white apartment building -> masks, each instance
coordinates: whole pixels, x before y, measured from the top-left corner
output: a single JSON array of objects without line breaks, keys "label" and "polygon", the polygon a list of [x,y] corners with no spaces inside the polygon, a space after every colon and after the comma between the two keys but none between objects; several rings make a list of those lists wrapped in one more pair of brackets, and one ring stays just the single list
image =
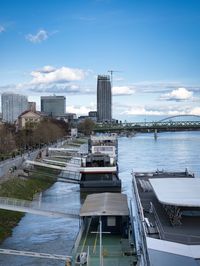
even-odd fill
[{"label": "white apartment building", "polygon": [[2,113],[2,120],[3,122],[14,123],[15,121],[21,113],[28,109],[28,101],[26,96],[18,94],[12,93],[4,93],[1,95]]}]

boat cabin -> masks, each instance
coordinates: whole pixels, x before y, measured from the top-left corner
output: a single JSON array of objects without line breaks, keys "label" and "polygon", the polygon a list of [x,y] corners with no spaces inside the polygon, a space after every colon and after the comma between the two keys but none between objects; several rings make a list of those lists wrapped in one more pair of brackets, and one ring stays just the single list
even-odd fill
[{"label": "boat cabin", "polygon": [[81,173],[80,182],[80,188],[81,192],[121,192],[121,181],[118,176],[118,168],[114,160],[107,155],[103,154],[89,154],[89,155],[83,158],[82,160],[82,164],[80,168],[80,175]]},{"label": "boat cabin", "polygon": [[86,156],[82,158],[82,167],[105,167],[114,166],[115,164],[114,159],[112,158],[110,158],[110,156],[99,153],[95,153],[97,154],[89,154]]}]

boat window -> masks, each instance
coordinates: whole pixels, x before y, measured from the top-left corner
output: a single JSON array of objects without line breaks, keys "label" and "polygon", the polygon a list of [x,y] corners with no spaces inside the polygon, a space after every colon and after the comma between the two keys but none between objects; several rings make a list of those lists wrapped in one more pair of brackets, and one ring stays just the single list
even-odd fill
[{"label": "boat window", "polygon": [[200,210],[185,210],[183,211],[182,212],[182,216],[200,216]]},{"label": "boat window", "polygon": [[116,226],[116,217],[112,216],[111,217],[107,217],[107,226]]}]

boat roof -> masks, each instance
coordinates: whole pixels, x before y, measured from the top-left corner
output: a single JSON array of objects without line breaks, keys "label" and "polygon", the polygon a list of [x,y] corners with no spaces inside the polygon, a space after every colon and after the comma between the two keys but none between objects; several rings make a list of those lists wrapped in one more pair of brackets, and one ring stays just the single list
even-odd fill
[{"label": "boat roof", "polygon": [[81,167],[80,169],[80,173],[113,173],[117,172],[117,167],[115,166],[113,167]]},{"label": "boat roof", "polygon": [[88,195],[80,211],[80,215],[81,217],[90,216],[128,216],[129,212],[127,200],[127,196],[123,194],[119,193],[97,193],[99,194],[94,194]]},{"label": "boat roof", "polygon": [[93,141],[108,141],[106,140],[115,141],[117,139],[117,135],[109,135],[111,136],[106,135],[94,136],[92,134],[91,139]]},{"label": "boat roof", "polygon": [[156,196],[160,203],[168,205],[178,206],[191,207],[200,207],[200,179],[198,178],[156,178],[152,179],[150,178],[149,180]]}]

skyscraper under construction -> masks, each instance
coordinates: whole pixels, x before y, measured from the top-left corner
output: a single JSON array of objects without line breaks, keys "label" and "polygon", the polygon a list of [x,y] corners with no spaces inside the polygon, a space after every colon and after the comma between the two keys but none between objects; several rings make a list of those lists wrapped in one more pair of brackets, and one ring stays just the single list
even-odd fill
[{"label": "skyscraper under construction", "polygon": [[100,122],[111,122],[112,120],[112,100],[111,85],[110,76],[108,75],[98,75],[97,84],[97,121]]}]

